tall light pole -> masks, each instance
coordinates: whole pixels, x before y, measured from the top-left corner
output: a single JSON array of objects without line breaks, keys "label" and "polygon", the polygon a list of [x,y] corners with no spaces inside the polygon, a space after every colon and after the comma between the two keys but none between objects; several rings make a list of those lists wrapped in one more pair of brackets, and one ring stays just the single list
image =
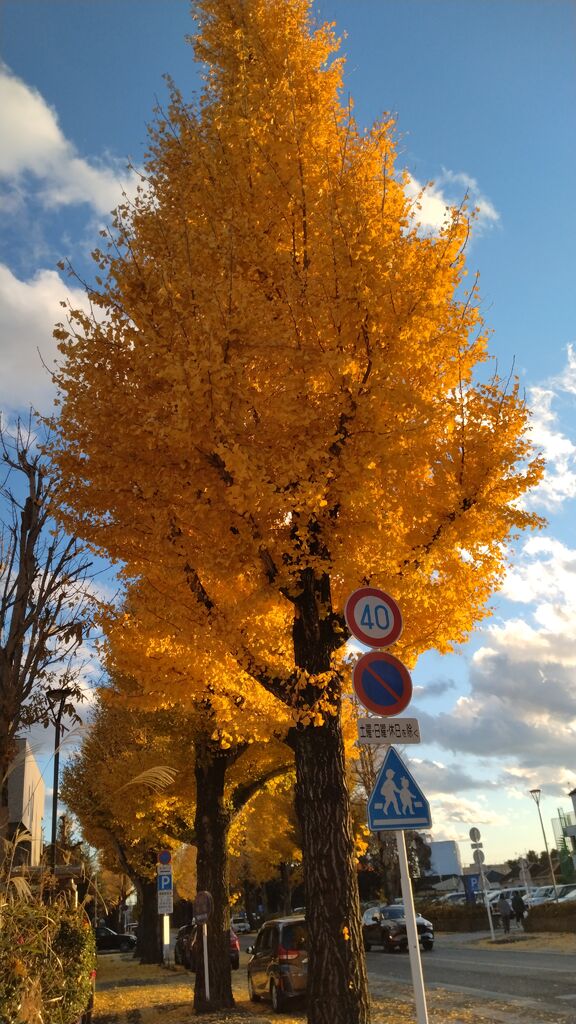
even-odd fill
[{"label": "tall light pole", "polygon": [[55,736],[52,811],[51,842],[51,871],[55,874],[56,858],[57,813],[59,782],[59,761],[61,730],[61,724],[66,702],[74,693],[70,688],[53,688],[46,691],[49,700],[54,714]]},{"label": "tall light pole", "polygon": [[538,813],[547,856],[556,900],[558,900],[558,893],[555,876],[544,827],[540,808],[541,790],[537,788],[529,791],[537,807]]}]

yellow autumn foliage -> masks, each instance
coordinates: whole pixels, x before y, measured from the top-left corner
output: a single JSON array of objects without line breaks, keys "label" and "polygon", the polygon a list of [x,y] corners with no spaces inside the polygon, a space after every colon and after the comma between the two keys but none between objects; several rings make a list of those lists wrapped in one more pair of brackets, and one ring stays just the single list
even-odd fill
[{"label": "yellow autumn foliage", "polygon": [[[257,658],[270,657],[269,616],[282,624],[273,639],[288,651],[293,602],[302,594],[304,572],[330,576],[330,592],[317,600],[320,621],[342,607],[346,594],[364,579],[392,591],[403,607],[406,626],[401,649],[409,660],[432,645],[443,651],[465,638],[502,575],[509,533],[537,522],[518,501],[541,473],[526,436],[526,412],[515,382],[474,383],[473,368],[487,353],[476,292],[460,293],[469,216],[464,209],[447,211],[446,225],[435,237],[419,235],[395,160],[393,126],[388,118],[363,133],[341,100],[342,66],[332,28],[311,29],[309,6],[304,0],[206,0],[200,4],[196,56],[208,62],[205,94],[196,110],[173,87],[169,109],[152,127],[144,181],[136,200],[118,209],[107,247],[94,253],[103,282],[89,291],[94,314],[70,309],[68,324],[57,329],[63,359],[58,375],[62,405],[52,455],[58,467],[66,521],[95,544],[165,591],[175,579],[187,589],[191,615],[249,671]],[[307,682],[290,679],[282,694],[294,706]]]}]

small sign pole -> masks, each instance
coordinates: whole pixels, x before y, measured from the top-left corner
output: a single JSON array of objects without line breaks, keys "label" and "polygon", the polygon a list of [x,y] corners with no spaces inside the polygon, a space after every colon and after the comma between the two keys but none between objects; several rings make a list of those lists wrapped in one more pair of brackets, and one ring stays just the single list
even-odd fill
[{"label": "small sign pole", "polygon": [[415,1001],[417,1024],[428,1024],[428,1017],[416,919],[405,841],[404,832],[399,830],[396,835],[404,910],[406,925],[412,979]]},{"label": "small sign pole", "polygon": [[479,868],[481,887],[488,918],[491,936],[492,941],[496,940],[491,909],[486,882],[484,867],[485,856],[482,849],[481,834],[479,828],[473,827],[469,831],[469,835],[473,852],[473,859]]},{"label": "small sign pole", "polygon": [[203,940],[204,968],[205,989],[206,1001],[209,1002],[210,1000],[209,972],[208,961],[207,925],[205,921],[202,925]]},{"label": "small sign pole", "polygon": [[201,891],[197,893],[194,902],[194,916],[197,923],[202,925],[203,956],[204,964],[205,998],[208,1003],[210,1000],[209,971],[208,952],[207,929],[207,921],[212,913],[213,909],[213,899],[211,894],[207,891]]},{"label": "small sign pole", "polygon": [[167,963],[170,959],[170,916],[173,912],[173,887],[172,858],[171,851],[165,849],[159,851],[157,855],[157,893],[158,913],[162,918],[162,934],[163,962]]}]

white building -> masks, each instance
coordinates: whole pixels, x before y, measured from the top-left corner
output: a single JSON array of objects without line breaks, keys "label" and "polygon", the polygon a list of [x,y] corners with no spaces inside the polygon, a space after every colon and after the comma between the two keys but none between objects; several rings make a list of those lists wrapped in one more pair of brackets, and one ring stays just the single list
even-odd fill
[{"label": "white building", "polygon": [[458,843],[454,841],[433,841],[429,843],[431,855],[429,873],[440,876],[456,876],[460,877],[463,873]]},{"label": "white building", "polygon": [[27,834],[18,844],[15,863],[26,863],[33,867],[39,864],[42,852],[42,822],[45,794],[45,786],[39,769],[27,739],[16,739],[18,752],[11,766],[8,778],[8,802],[10,834],[13,838],[16,833],[25,830]]}]

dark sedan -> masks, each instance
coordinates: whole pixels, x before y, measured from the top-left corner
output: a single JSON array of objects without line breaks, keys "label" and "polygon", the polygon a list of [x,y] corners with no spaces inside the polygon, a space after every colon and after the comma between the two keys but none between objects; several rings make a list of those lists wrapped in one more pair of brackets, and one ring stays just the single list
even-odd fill
[{"label": "dark sedan", "polygon": [[[201,940],[201,935],[195,923],[189,923],[179,929],[176,939],[174,953],[175,964],[182,965],[194,973],[196,968],[196,955],[197,945]],[[239,967],[240,944],[236,933],[230,928],[230,944],[229,948],[231,968],[236,971]]]},{"label": "dark sedan", "polygon": [[127,934],[118,933],[107,927],[98,925],[95,929],[95,933],[96,947],[98,952],[109,951],[117,951],[126,952],[134,950],[136,943],[136,937],[132,934]]},{"label": "dark sedan", "polygon": [[[372,906],[364,912],[362,920],[362,928],[364,947],[368,951],[374,946],[382,946],[385,951],[390,952],[407,949],[408,943],[404,907],[399,905],[385,906]],[[417,914],[416,923],[420,945],[425,950],[432,950],[434,943],[434,928],[431,922]]]}]

